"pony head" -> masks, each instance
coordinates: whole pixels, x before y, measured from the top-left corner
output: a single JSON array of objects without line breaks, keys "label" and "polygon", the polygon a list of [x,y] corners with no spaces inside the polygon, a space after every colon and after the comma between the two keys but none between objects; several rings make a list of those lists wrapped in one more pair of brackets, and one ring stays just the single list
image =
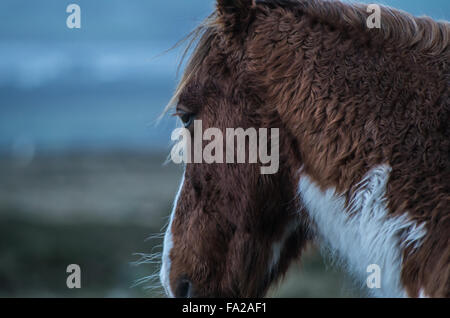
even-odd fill
[{"label": "pony head", "polygon": [[[295,192],[300,165],[294,139],[283,127],[283,123],[276,110],[264,100],[265,87],[253,79],[252,63],[257,57],[250,57],[248,36],[258,6],[251,0],[218,0],[216,12],[197,30],[201,36],[174,98],[177,113],[189,131],[192,145],[199,132],[194,130],[194,121],[201,121],[203,131],[209,128],[216,128],[225,133],[228,128],[256,129],[279,129],[276,142],[280,149],[277,172],[269,174],[261,173],[263,164],[260,160],[249,162],[252,152],[248,147],[245,151],[245,163],[187,163],[165,238],[161,279],[168,295],[178,297],[246,297],[263,296],[271,284],[286,271],[290,262],[298,257],[306,238],[303,222],[298,213],[300,206]],[[223,151],[237,153],[238,141],[230,146],[229,140]],[[243,140],[250,141],[247,135]],[[201,147],[206,148],[203,141]]]},{"label": "pony head", "polygon": [[[183,138],[186,161],[184,175],[165,236],[161,279],[168,295],[179,297],[260,297],[285,273],[292,261],[298,259],[307,242],[320,237],[361,273],[366,274],[366,261],[384,265],[394,273],[390,282],[416,297],[423,286],[427,295],[447,295],[448,285],[441,275],[448,277],[448,247],[443,253],[439,247],[448,243],[449,159],[448,91],[449,23],[436,23],[429,18],[416,18],[388,7],[380,11],[383,28],[368,28],[368,5],[326,0],[217,0],[217,9],[194,33],[193,41],[199,40],[172,101],[185,127]],[[276,169],[267,174],[265,156],[269,148],[276,153]],[[408,237],[424,237],[422,245],[413,252]],[[405,229],[421,228],[427,226],[427,234],[409,235]],[[338,210],[344,221],[340,229],[331,213]],[[382,252],[371,243],[394,242]],[[370,214],[364,228],[355,216],[363,217]],[[382,213],[381,223],[374,219],[372,211]],[[369,240],[368,231],[373,231],[377,240]],[[398,217],[398,227],[390,226],[394,217]],[[355,233],[345,240],[342,234]],[[402,220],[413,220],[413,226]],[[384,223],[390,231],[381,230]],[[376,193],[376,199],[366,199]]]}]

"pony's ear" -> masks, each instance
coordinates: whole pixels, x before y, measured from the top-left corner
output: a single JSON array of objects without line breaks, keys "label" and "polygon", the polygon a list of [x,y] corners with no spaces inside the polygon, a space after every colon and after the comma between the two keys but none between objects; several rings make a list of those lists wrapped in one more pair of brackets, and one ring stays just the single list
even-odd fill
[{"label": "pony's ear", "polygon": [[235,31],[240,29],[246,25],[250,20],[252,10],[256,5],[256,0],[217,0],[217,10],[219,17],[222,21],[222,23],[226,29]]}]

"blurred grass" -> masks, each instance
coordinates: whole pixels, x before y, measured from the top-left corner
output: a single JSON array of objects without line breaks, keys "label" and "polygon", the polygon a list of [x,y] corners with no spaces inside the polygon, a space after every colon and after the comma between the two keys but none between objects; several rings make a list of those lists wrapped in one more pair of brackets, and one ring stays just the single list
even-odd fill
[{"label": "blurred grass", "polygon": [[[135,266],[130,264],[140,259],[135,253],[147,253],[161,251],[162,238],[146,240],[151,235],[160,233],[166,222],[179,181],[180,171],[176,166],[161,166],[165,156],[111,154],[107,155],[84,155],[35,158],[28,166],[17,166],[13,160],[0,159],[0,297],[161,297],[162,291],[157,280],[156,289],[146,289],[150,284],[130,288],[135,281],[159,271],[158,263]],[[271,289],[269,297],[357,297],[361,294],[351,286],[348,279],[338,269],[328,268],[320,254],[313,248],[304,255],[300,264],[293,265],[283,282]],[[69,264],[78,264],[81,268],[82,289],[71,289],[66,288],[66,269]]]},{"label": "blurred grass", "polygon": [[[152,228],[130,224],[105,224],[97,223],[57,224],[43,223],[39,221],[9,216],[2,216],[0,223],[0,296],[7,297],[54,297],[150,297],[158,295],[158,290],[154,292],[146,291],[140,287],[131,288],[134,281],[157,270],[157,265],[148,264],[144,266],[136,267],[130,264],[140,258],[132,254],[139,252],[150,251],[156,242],[145,241],[149,234],[158,232],[159,228]],[[66,267],[70,264],[77,264],[81,267],[82,289],[71,289],[66,288]]]}]

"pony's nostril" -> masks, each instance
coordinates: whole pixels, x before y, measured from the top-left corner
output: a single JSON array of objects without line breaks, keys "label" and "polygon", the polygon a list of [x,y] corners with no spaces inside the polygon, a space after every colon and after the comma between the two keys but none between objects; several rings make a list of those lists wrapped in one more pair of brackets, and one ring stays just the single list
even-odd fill
[{"label": "pony's nostril", "polygon": [[184,278],[182,279],[180,279],[176,288],[175,293],[175,297],[180,298],[188,298],[192,297],[192,285],[190,281],[188,279]]}]

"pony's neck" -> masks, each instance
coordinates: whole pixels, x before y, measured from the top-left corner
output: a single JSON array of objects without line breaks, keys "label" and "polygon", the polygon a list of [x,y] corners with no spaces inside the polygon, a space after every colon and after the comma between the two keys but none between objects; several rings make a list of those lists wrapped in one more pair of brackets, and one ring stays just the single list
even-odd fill
[{"label": "pony's neck", "polygon": [[[397,127],[406,126],[410,120],[418,120],[417,116],[410,117],[424,104],[430,103],[424,94],[417,96],[417,90],[424,86],[435,87],[428,93],[437,98],[445,83],[445,60],[429,55],[415,49],[401,50],[392,42],[374,37],[369,32],[356,28],[335,28],[311,15],[304,14],[300,16],[293,11],[279,7],[257,15],[250,31],[252,35],[245,48],[249,57],[250,78],[255,89],[269,107],[275,107],[283,123],[297,139],[304,167],[322,188],[333,187],[342,193],[350,191],[355,184],[355,180],[360,180],[371,167],[381,164],[393,156],[393,151],[399,134],[405,134]],[[394,111],[397,116],[396,123],[392,118]],[[382,143],[384,147],[373,147],[377,143]]]}]

